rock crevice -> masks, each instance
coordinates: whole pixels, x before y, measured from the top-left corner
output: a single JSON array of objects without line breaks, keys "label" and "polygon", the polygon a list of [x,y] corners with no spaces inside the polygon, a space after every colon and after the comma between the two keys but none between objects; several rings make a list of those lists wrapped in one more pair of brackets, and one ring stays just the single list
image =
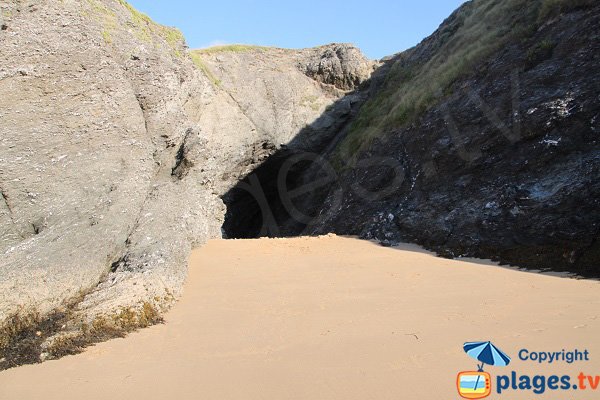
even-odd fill
[{"label": "rock crevice", "polygon": [[[366,58],[353,45],[339,44],[296,50],[237,45],[189,51],[179,31],[156,24],[121,0],[88,0],[63,2],[43,2],[25,13],[22,3],[14,0],[0,6],[7,16],[0,31],[0,179],[2,196],[0,210],[0,352],[20,336],[42,329],[42,340],[32,340],[34,358],[58,356],[88,343],[156,322],[182,291],[190,249],[216,237],[282,236],[333,232],[377,240],[388,246],[405,240],[419,243],[447,257],[478,256],[534,268],[550,268],[597,276],[600,253],[598,242],[600,183],[597,129],[600,85],[599,45],[600,7],[591,0],[540,12],[542,0],[487,3],[481,0],[468,1],[418,46],[377,63]],[[43,319],[56,314],[60,325]]]},{"label": "rock crevice", "polygon": [[[20,2],[2,3],[3,21],[0,74],[0,180],[2,184],[0,250],[0,352],[21,333],[40,328],[45,343],[30,342],[38,348],[54,348],[44,356],[62,355],[58,343],[70,343],[75,348],[110,333],[119,334],[154,321],[179,296],[185,278],[189,250],[211,238],[220,237],[226,209],[221,198],[237,182],[283,146],[288,145],[303,127],[311,124],[345,92],[307,77],[298,66],[340,45],[298,51],[253,47],[189,52],[179,31],[156,24],[121,0],[88,0],[64,2],[42,2],[26,12]],[[366,78],[373,63],[349,46],[343,46],[352,59],[338,54],[336,65],[352,77],[340,79],[348,90]],[[44,324],[44,317],[68,308],[68,323]],[[16,318],[24,322],[12,330]],[[88,327],[98,326],[90,336]]]}]

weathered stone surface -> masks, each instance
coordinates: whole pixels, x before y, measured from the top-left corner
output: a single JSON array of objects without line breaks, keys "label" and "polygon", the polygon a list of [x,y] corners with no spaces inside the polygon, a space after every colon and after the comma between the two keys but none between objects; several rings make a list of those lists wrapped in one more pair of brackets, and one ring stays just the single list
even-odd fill
[{"label": "weathered stone surface", "polygon": [[[121,0],[54,1],[28,2],[12,0],[1,5],[3,19],[0,34],[0,227],[0,322],[14,313],[48,313],[78,298],[71,310],[74,320],[91,321],[101,316],[120,314],[122,309],[165,308],[178,296],[186,273],[187,256],[191,248],[220,235],[225,209],[220,197],[241,177],[316,118],[345,92],[311,79],[298,68],[307,53],[272,49],[251,50],[240,53],[224,51],[201,55],[192,60],[178,31],[155,24]],[[326,47],[310,52],[311,56],[330,49]]]},{"label": "weathered stone surface", "polygon": [[[13,0],[0,4],[0,255],[0,349],[7,343],[5,318],[17,315],[53,315],[40,326],[52,327],[33,340],[47,358],[66,339],[76,342],[98,326],[125,330],[150,323],[180,294],[190,249],[215,236],[248,237],[336,232],[380,240],[384,245],[411,240],[451,257],[473,255],[535,268],[552,268],[597,276],[600,257],[600,162],[598,138],[600,116],[599,5],[583,1],[539,22],[537,5],[521,11],[516,2],[496,3],[484,13],[480,1],[467,2],[417,47],[386,59],[379,67],[350,45],[334,44],[313,49],[291,50],[235,45],[190,52],[178,31],[155,24],[121,0],[76,0],[29,2]],[[454,59],[450,72],[439,69],[457,50],[452,41],[470,33],[478,13],[505,20],[520,19],[514,33],[497,26],[494,39],[474,48],[470,59]],[[282,170],[286,189],[302,189],[292,198],[280,191]],[[522,22],[533,17],[535,30]]]},{"label": "weathered stone surface", "polygon": [[[308,215],[318,216],[308,224],[296,224],[284,212],[278,215],[280,225],[289,227],[286,234],[334,232],[379,240],[387,245],[406,240],[416,242],[450,257],[475,256],[531,268],[563,270],[594,276],[600,275],[600,146],[599,142],[600,94],[600,8],[591,2],[587,7],[575,8],[554,17],[523,38],[512,41],[483,59],[462,77],[453,82],[425,112],[412,122],[390,128],[357,153],[354,163],[339,166],[331,183],[294,204]],[[415,48],[388,61],[389,71],[410,71],[428,63],[463,23],[459,10],[433,35]],[[297,180],[300,187],[316,179],[317,168],[303,173]],[[339,149],[335,146],[323,152],[323,157],[339,165]],[[270,200],[274,210],[280,207],[281,199],[275,196]],[[389,83],[382,91],[402,84],[388,78]],[[473,7],[479,3],[470,2],[464,7]]]},{"label": "weathered stone surface", "polygon": [[338,88],[345,90],[351,90],[370,77],[374,67],[373,63],[365,59],[360,50],[353,46],[348,44],[336,44],[308,50],[308,62],[303,60],[298,65],[307,75],[321,82],[333,85]]}]

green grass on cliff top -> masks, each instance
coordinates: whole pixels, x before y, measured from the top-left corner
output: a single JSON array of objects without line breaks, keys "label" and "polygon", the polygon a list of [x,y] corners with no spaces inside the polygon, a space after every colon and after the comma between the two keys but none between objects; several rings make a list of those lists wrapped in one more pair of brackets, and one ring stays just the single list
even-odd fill
[{"label": "green grass on cliff top", "polygon": [[366,149],[374,139],[414,121],[437,102],[440,98],[448,94],[453,82],[470,74],[475,66],[511,41],[517,40],[533,35],[544,22],[562,13],[575,8],[595,5],[597,0],[475,0],[466,4],[458,10],[454,20],[438,31],[438,35],[434,42],[430,44],[433,56],[417,62],[402,62],[403,57],[392,66],[382,90],[374,97],[364,104],[345,139],[340,143],[333,156],[333,160],[336,164],[345,165],[352,162],[362,150]]},{"label": "green grass on cliff top", "polygon": [[221,80],[217,79],[203,59],[200,50],[193,50],[188,53],[196,67],[202,71],[203,73],[215,87],[221,86]]},{"label": "green grass on cliff top", "polygon": [[209,54],[213,54],[225,52],[234,52],[238,53],[241,52],[245,52],[260,49],[264,50],[266,49],[270,49],[270,47],[262,46],[251,45],[239,44],[232,44],[230,45],[226,45],[214,46],[202,49],[194,50],[200,53]]},{"label": "green grass on cliff top", "polygon": [[83,15],[93,15],[101,27],[101,33],[106,43],[112,43],[115,37],[119,37],[119,31],[125,31],[121,25],[115,7],[122,6],[128,11],[128,24],[127,31],[131,32],[137,39],[148,44],[157,45],[161,39],[165,41],[168,46],[176,56],[181,57],[183,48],[185,44],[185,39],[181,31],[176,28],[162,25],[155,22],[147,15],[137,10],[125,0],[115,0],[113,4],[108,4],[98,0],[87,0],[82,4],[87,4],[88,10],[81,11]]},{"label": "green grass on cliff top", "polygon": [[216,78],[204,60],[203,56],[211,55],[228,52],[235,53],[241,53],[256,50],[263,50],[274,49],[271,47],[240,44],[232,44],[230,45],[226,45],[214,46],[202,49],[190,50],[189,55],[194,63],[208,78],[214,86],[220,86],[221,81]]}]

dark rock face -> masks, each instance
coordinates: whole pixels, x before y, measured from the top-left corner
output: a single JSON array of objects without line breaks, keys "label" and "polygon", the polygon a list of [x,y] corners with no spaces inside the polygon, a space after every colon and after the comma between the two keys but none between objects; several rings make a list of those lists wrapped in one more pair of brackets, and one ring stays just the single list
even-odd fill
[{"label": "dark rock face", "polygon": [[[454,82],[420,118],[373,141],[369,148],[360,152],[354,165],[339,165],[333,172],[322,166],[335,158],[336,144],[348,131],[343,129],[319,150],[320,162],[303,165],[286,190],[299,189],[317,181],[324,183],[290,201],[279,193],[268,198],[271,213],[283,235],[334,233],[360,236],[390,244],[402,241],[416,242],[449,257],[470,256],[488,258],[525,267],[571,271],[585,275],[600,275],[600,122],[600,6],[568,12],[545,24],[524,40],[512,42],[478,64],[469,75]],[[411,51],[409,58],[421,59],[434,50],[431,43],[457,23],[451,17],[436,34]],[[290,215],[290,204],[303,215],[313,216],[307,220]],[[385,75],[393,58],[379,73]],[[328,182],[319,181],[326,174]]]},{"label": "dark rock face", "polygon": [[[327,219],[308,229],[313,233],[334,232],[378,239],[384,242],[414,241],[452,257],[465,255],[491,258],[520,266],[574,271],[583,274],[600,275],[600,129],[598,121],[600,116],[600,13],[598,6],[594,10],[573,12],[540,30],[530,41],[548,40],[555,44],[552,51],[533,65],[527,54],[527,44],[514,44],[486,61],[474,77],[454,83],[454,93],[430,110],[415,124],[395,131],[384,140],[378,140],[360,156],[357,166],[343,173],[339,179],[345,194],[341,203]],[[334,195],[330,194],[322,211],[332,205]],[[378,157],[388,161],[388,166],[376,161]],[[361,187],[372,193],[361,193],[356,187]]]},{"label": "dark rock face", "polygon": [[[228,238],[252,238],[260,236],[278,237],[287,232],[299,232],[305,225],[302,218],[294,218],[286,197],[281,194],[304,185],[304,179],[310,177],[311,180],[320,173],[316,169],[313,174],[306,172],[314,169],[313,164],[320,159],[319,153],[323,152],[335,140],[366,98],[367,91],[358,89],[330,107],[325,113],[312,123],[303,128],[293,140],[264,159],[258,167],[223,196],[223,200],[227,207],[223,229],[224,236]],[[312,191],[301,197],[306,203],[303,207],[309,207],[316,201]]]},{"label": "dark rock face", "polygon": [[[35,347],[32,357],[56,354],[49,350],[66,338],[88,341],[83,328],[96,322],[114,321],[102,333],[148,325],[170,306],[182,289],[189,250],[211,238],[295,235],[333,232],[380,240],[384,244],[413,240],[446,256],[472,255],[535,268],[552,268],[599,276],[600,259],[600,6],[592,0],[565,1],[525,0],[467,2],[417,47],[385,60],[379,68],[350,45],[336,44],[298,51],[237,45],[188,53],[181,32],[156,24],[121,0],[91,0],[24,5],[21,1],[7,2],[0,26],[0,252],[0,354],[21,339]],[[538,7],[549,4],[557,8],[539,22]],[[487,38],[486,47],[470,46],[480,33]],[[37,326],[50,326],[44,337],[36,336]],[[19,319],[25,321],[20,332],[13,329]],[[52,332],[68,322],[68,331]]]},{"label": "dark rock face", "polygon": [[308,224],[317,222],[311,216],[315,214],[327,196],[326,188],[335,180],[335,172],[324,156],[334,149],[346,134],[350,123],[356,116],[361,107],[368,98],[380,88],[390,65],[384,65],[375,71],[369,80],[361,83],[345,96],[329,106],[322,115],[310,124],[306,125],[289,143],[274,152],[222,197],[227,209],[222,230],[225,238],[242,238],[290,236],[302,233]]}]

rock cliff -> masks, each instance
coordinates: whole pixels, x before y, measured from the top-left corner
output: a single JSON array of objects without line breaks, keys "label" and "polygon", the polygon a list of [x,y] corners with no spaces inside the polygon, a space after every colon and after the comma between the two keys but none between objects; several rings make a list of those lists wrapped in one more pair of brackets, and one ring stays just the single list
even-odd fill
[{"label": "rock cliff", "polygon": [[122,0],[9,1],[1,3],[2,27],[0,34],[0,205],[0,320],[2,324],[0,335],[0,368],[59,355],[82,345],[159,321],[161,314],[180,293],[190,249],[220,235],[226,209],[220,197],[243,176],[324,113],[329,106],[372,73],[374,65],[352,46],[342,44],[297,51],[241,46],[231,46],[203,51],[189,51],[179,30],[158,25]]},{"label": "rock cliff", "polygon": [[600,6],[591,0],[473,0],[464,4],[418,46],[378,62],[369,61],[351,44],[333,44],[312,49],[292,50],[238,45],[189,51],[179,30],[158,25],[122,0],[9,1],[0,4],[0,253],[0,369],[67,354],[88,344],[155,323],[181,292],[189,250],[210,238],[272,236],[327,233],[357,235],[389,245],[403,241],[417,242],[447,257],[478,256],[530,268],[564,270],[597,277],[600,260],[600,153],[598,143],[600,104]]},{"label": "rock cliff", "polygon": [[[368,100],[344,130],[319,153],[319,162],[311,162],[295,175],[288,193],[273,192],[269,201],[280,234],[290,235],[332,232],[375,239],[389,245],[403,241],[417,242],[447,257],[477,256],[523,267],[568,271],[591,276],[600,275],[600,149],[598,139],[600,112],[600,8],[596,2],[512,1],[469,1],[445,21],[436,32],[414,48],[387,59],[371,81],[381,81],[369,94]],[[319,180],[320,184],[296,198],[289,193],[299,193]]]}]

